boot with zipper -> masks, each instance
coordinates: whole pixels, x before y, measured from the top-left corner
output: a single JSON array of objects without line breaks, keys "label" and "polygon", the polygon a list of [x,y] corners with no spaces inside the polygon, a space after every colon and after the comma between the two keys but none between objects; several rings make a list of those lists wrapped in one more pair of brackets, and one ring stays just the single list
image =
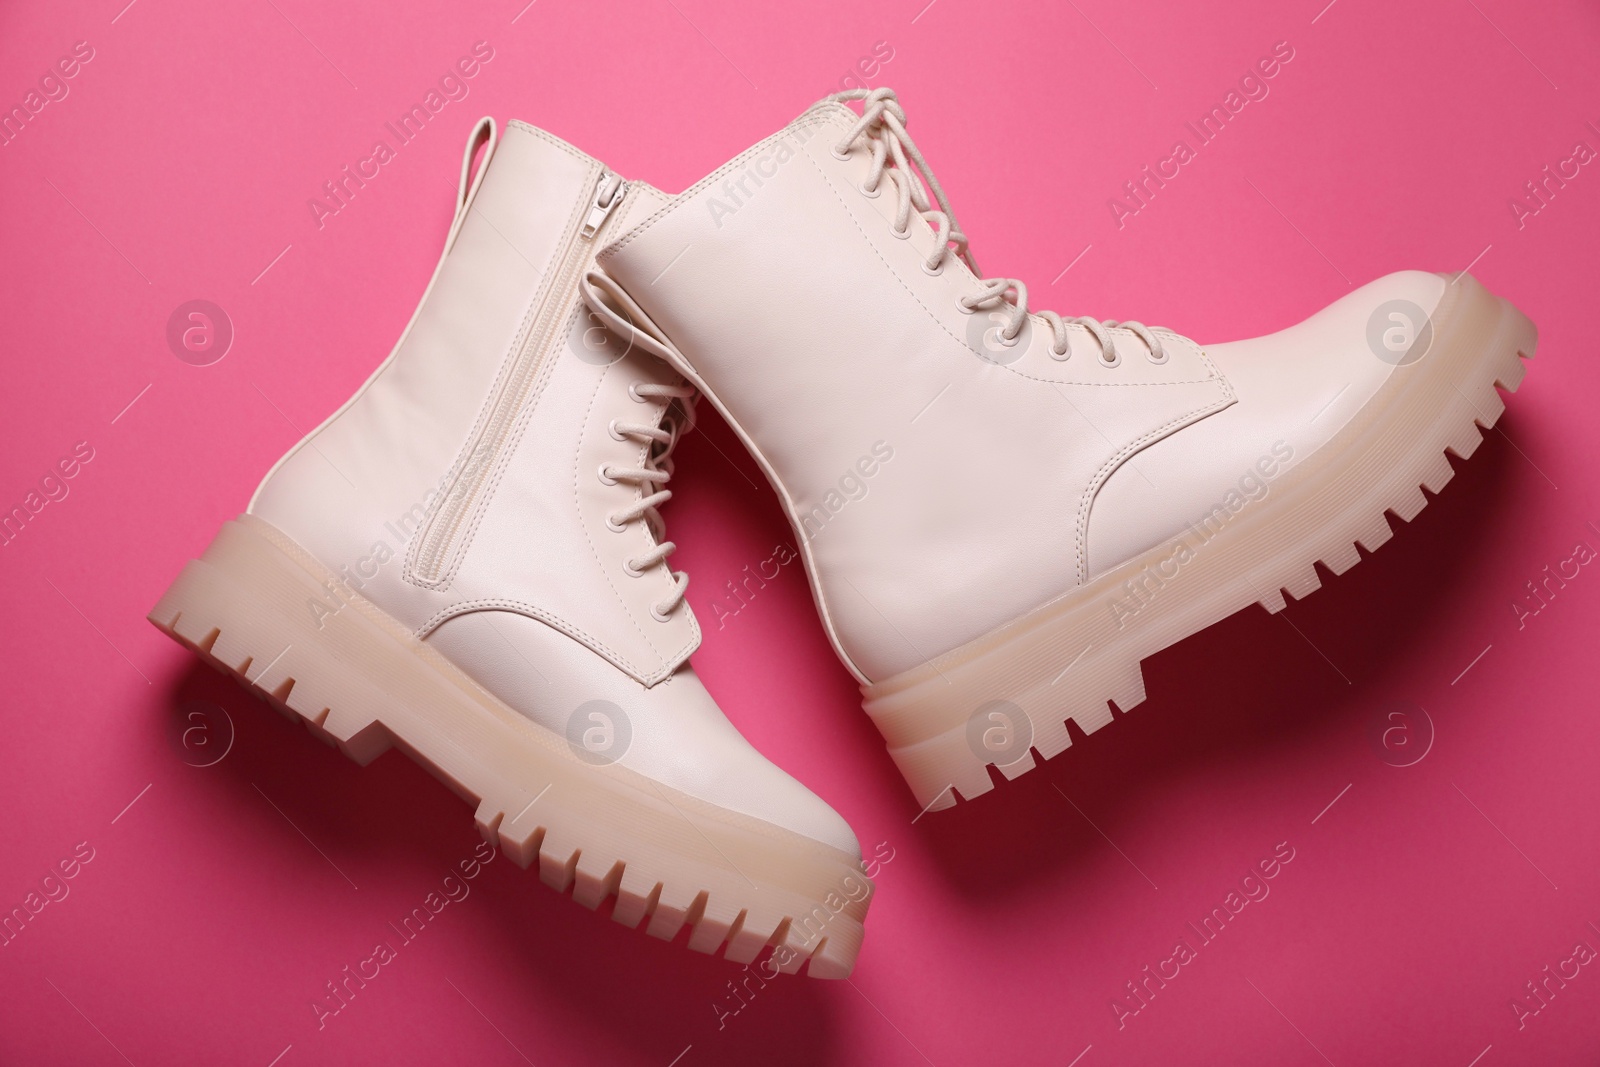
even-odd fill
[{"label": "boot with zipper", "polygon": [[723,716],[687,662],[702,636],[684,596],[687,576],[672,571],[661,516],[677,440],[692,423],[696,393],[669,365],[605,331],[575,297],[603,237],[664,207],[668,200],[535,127],[482,120],[474,130],[463,161],[456,215],[431,284],[395,350],[351,400],[275,465],[240,518],[227,522],[201,558],[188,563],[149,619],[362,763],[397,745],[474,806],[480,833],[548,884],[593,909],[614,895],[613,918],[668,940],[687,928],[688,947],[748,963],[770,944],[772,969],[841,978],[852,970],[872,889],[852,830],[829,806],[755,751]]},{"label": "boot with zipper", "polygon": [[1254,602],[1273,612],[1319,587],[1318,562],[1337,575],[1391,536],[1386,510],[1408,522],[1453,474],[1446,452],[1466,459],[1504,408],[1495,387],[1514,391],[1536,346],[1534,325],[1467,275],[1399,272],[1358,288],[1304,322],[1266,337],[1204,346],[1165,328],[1030,311],[1022,280],[982,277],[945,195],[909,133],[895,93],[883,88],[828,97],[628,231],[618,230],[585,283],[585,301],[615,332],[667,359],[726,416],[771,479],[796,532],[821,617],[837,652],[861,685],[865,705],[924,811],[991,790],[991,768],[1011,779],[1069,746],[1068,719],[1090,734],[1144,699],[1140,660]]}]

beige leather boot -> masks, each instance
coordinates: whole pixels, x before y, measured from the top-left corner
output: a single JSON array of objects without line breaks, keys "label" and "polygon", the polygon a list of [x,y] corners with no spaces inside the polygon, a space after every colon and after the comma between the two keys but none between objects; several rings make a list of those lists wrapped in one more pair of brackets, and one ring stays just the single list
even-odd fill
[{"label": "beige leather boot", "polygon": [[603,237],[664,207],[668,200],[542,131],[514,122],[500,136],[487,118],[473,131],[463,163],[456,216],[435,275],[400,343],[357,394],[274,467],[241,517],[226,524],[201,559],[189,563],[149,619],[364,763],[396,744],[475,806],[479,831],[547,883],[593,909],[615,894],[614,919],[669,940],[689,925],[688,947],[748,963],[770,943],[773,969],[843,978],[853,967],[871,892],[854,834],[831,808],[752,749],[722,715],[687,663],[702,636],[684,595],[686,577],[670,570],[659,508],[670,496],[671,452],[693,414],[694,392],[668,364],[609,335],[579,304],[574,294]]},{"label": "beige leather boot", "polygon": [[1144,699],[1140,660],[1256,601],[1272,612],[1318,587],[1317,561],[1338,574],[1390,537],[1386,510],[1408,521],[1453,474],[1445,453],[1467,458],[1504,408],[1495,388],[1516,389],[1536,345],[1533,324],[1470,277],[1404,271],[1363,286],[1301,324],[1264,338],[1204,346],[1167,329],[1029,311],[1021,280],[981,277],[946,198],[905,128],[905,115],[891,90],[829,97],[626,232],[618,228],[586,285],[586,301],[618,331],[669,360],[725,415],[771,478],[800,540],[817,606],[838,654],[861,683],[866,706],[920,803],[936,809],[991,789],[990,765],[1010,779],[1069,746],[1068,718],[1089,734]]}]

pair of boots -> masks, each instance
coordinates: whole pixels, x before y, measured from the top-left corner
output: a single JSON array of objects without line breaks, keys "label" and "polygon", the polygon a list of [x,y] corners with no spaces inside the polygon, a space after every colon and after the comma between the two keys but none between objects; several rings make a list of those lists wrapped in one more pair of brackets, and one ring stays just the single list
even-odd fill
[{"label": "pair of boots", "polygon": [[1068,747],[1067,718],[1089,734],[1143,699],[1140,660],[1256,601],[1272,611],[1318,587],[1317,562],[1338,574],[1390,537],[1385,511],[1409,520],[1453,474],[1445,453],[1470,456],[1535,349],[1533,324],[1466,274],[1395,273],[1352,292],[1303,323],[1267,337],[1204,347],[1168,329],[1030,311],[1023,281],[984,277],[890,90],[832,96],[680,196],[665,196],[527,124],[480,121],[466,147],[455,217],[437,270],[399,344],[356,395],[272,468],[248,506],[179,577],[149,619],[364,763],[396,744],[473,804],[483,836],[591,909],[613,896],[616,920],[746,963],[771,946],[774,969],[843,978],[856,960],[872,890],[853,831],[829,806],[750,747],[723,716],[687,662],[702,639],[661,521],[676,446],[703,398],[719,410],[768,474],[791,520],[823,624],[924,811],[973,797]]}]

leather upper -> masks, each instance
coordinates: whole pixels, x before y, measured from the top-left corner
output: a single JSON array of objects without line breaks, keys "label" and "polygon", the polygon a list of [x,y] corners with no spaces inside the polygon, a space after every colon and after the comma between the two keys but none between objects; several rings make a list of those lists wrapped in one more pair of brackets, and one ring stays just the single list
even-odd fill
[{"label": "leather upper", "polygon": [[472,612],[455,617],[441,625],[429,642],[515,708],[538,719],[539,709],[560,708],[564,714],[594,701],[607,701],[614,728],[630,734],[619,763],[652,779],[719,806],[769,821],[857,856],[860,845],[846,821],[799,782],[769,762],[729,722],[688,663],[654,686],[644,686],[618,670],[596,671],[592,652],[555,630],[524,615],[502,612]]},{"label": "leather upper", "polygon": [[1072,326],[1068,360],[1050,357],[1050,330],[1035,318],[1014,356],[973,346],[974,319],[957,300],[982,288],[962,263],[949,261],[937,276],[923,267],[937,235],[913,212],[905,239],[894,235],[895,206],[886,181],[876,197],[862,193],[869,157],[861,148],[840,159],[833,149],[857,117],[841,104],[822,104],[692,188],[602,252],[598,263],[642,306],[681,353],[686,374],[708,389],[771,475],[801,540],[820,611],[840,654],[862,680],[882,679],[969,641],[1077,586],[1087,575],[1086,534],[1095,491],[1127,456],[1234,402],[1233,389],[1197,345],[1163,332],[1169,359],[1157,365],[1131,331],[1112,330],[1123,362],[1108,368],[1086,329]]},{"label": "leather upper", "polygon": [[[489,607],[525,613],[565,632],[644,683],[667,678],[699,644],[699,628],[687,603],[661,623],[649,611],[673,586],[669,567],[662,565],[634,579],[622,567],[655,544],[642,522],[611,532],[604,519],[639,497],[637,486],[603,486],[596,473],[602,465],[637,466],[646,451],[640,440],[617,441],[606,430],[613,416],[636,422],[646,407],[658,415],[662,403],[642,405],[629,398],[629,385],[676,378],[653,358],[610,359],[602,346],[617,344],[594,330],[574,296],[564,294],[558,357],[544,361],[535,396],[499,447],[475,458],[467,449],[513,362],[522,358],[530,321],[542,304],[604,167],[545,132],[515,122],[506,129],[415,317],[393,353],[357,395],[269,474],[249,507],[327,563],[357,567],[381,543],[394,558],[365,580],[360,592],[421,635],[459,612]],[[465,518],[447,582],[424,585],[408,573],[408,550],[464,464],[492,463],[491,490]],[[634,182],[613,227],[664,202],[659,193]]]},{"label": "leather upper", "polygon": [[1202,522],[1220,506],[1234,511],[1265,499],[1282,471],[1319,449],[1366,406],[1396,366],[1374,354],[1368,335],[1373,314],[1390,301],[1405,300],[1431,316],[1448,287],[1445,279],[1433,273],[1410,271],[1391,274],[1357,289],[1295,326],[1259,338],[1205,346],[1205,351],[1231,383],[1239,402],[1168,438],[1151,443],[1110,476],[1099,489],[1090,514],[1088,534],[1089,577],[1096,576]]},{"label": "leather upper", "polygon": [[[480,183],[463,197],[452,238],[410,325],[391,355],[352,399],[278,463],[262,483],[248,509],[289,536],[380,608],[413,629],[497,697],[543,727],[567,736],[571,717],[595,699],[615,705],[632,736],[617,761],[664,785],[859,855],[854,833],[832,809],[749,746],[722,714],[686,662],[702,636],[687,601],[660,618],[651,611],[676,588],[667,562],[631,574],[629,564],[657,545],[645,522],[607,523],[645,495],[638,485],[601,479],[601,468],[639,468],[649,443],[612,430],[616,422],[654,425],[668,400],[635,394],[631,387],[682,382],[669,366],[607,333],[556,279],[581,277],[599,244],[576,242],[604,167],[543,130],[513,122],[480,166]],[[559,301],[552,344],[532,383],[532,393],[490,448],[476,446],[545,309]],[[421,534],[443,520],[444,503],[475,468],[485,474],[482,491],[467,499],[437,575],[414,568]],[[668,202],[643,183],[629,183],[624,201],[605,225],[617,232]],[[587,249],[576,270],[564,269],[571,248]]]}]

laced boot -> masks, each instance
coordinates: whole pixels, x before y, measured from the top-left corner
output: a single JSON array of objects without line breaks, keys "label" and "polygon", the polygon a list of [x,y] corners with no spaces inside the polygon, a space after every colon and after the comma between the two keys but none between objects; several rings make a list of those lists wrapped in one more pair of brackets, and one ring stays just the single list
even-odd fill
[{"label": "laced boot", "polygon": [[702,639],[662,525],[675,445],[693,417],[696,390],[657,357],[619,341],[582,310],[575,291],[605,235],[664,207],[668,200],[542,131],[514,122],[501,135],[487,118],[473,131],[463,162],[456,214],[436,273],[396,349],[352,399],[275,465],[249,504],[180,575],[149,619],[363,764],[395,744],[473,805],[482,836],[591,909],[613,895],[615,920],[670,940],[688,925],[688,947],[748,963],[770,943],[772,969],[838,978],[851,972],[871,891],[852,830],[830,807],[755,751],[725,719],[687,662]]},{"label": "laced boot", "polygon": [[1068,719],[1089,734],[1144,699],[1140,660],[1254,602],[1274,612],[1319,586],[1316,563],[1338,574],[1390,537],[1385,511],[1409,521],[1453,474],[1445,453],[1467,458],[1504,408],[1495,388],[1515,390],[1536,344],[1532,323],[1469,276],[1403,271],[1362,286],[1302,323],[1266,337],[1205,346],[1167,329],[1031,310],[1022,280],[983,277],[946,196],[910,135],[896,94],[883,88],[828,97],[625,233],[619,231],[584,284],[586,303],[621,335],[667,359],[726,416],[770,478],[797,534],[822,622],[919,803],[935,810],[992,789],[991,765],[1011,779],[1069,746]]}]

